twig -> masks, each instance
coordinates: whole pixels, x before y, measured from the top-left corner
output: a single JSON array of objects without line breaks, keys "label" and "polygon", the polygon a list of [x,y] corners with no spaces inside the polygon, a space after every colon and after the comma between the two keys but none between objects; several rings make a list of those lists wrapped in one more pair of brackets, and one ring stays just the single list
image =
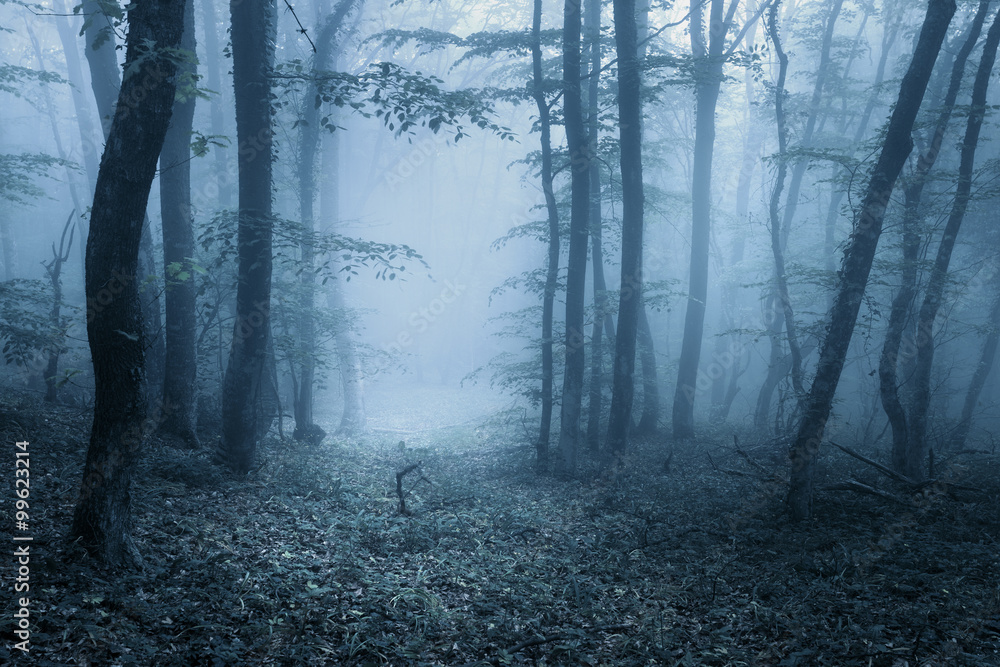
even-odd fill
[{"label": "twig", "polygon": [[883,491],[862,483],[856,480],[850,479],[843,483],[828,485],[820,488],[826,491],[852,491],[865,494],[872,495],[903,505],[910,505],[910,503],[900,499],[890,493]]},{"label": "twig", "polygon": [[408,474],[416,469],[421,465],[422,461],[418,461],[417,463],[411,464],[396,474],[396,490],[399,500],[399,511],[403,516],[408,514],[405,504],[405,495],[403,491],[402,484],[403,478]]},{"label": "twig", "polygon": [[714,470],[727,474],[738,476],[747,477],[755,479],[760,479],[758,476],[750,473],[734,470],[721,468],[716,465],[710,454],[707,454],[709,460]]},{"label": "twig", "polygon": [[289,0],[285,0],[285,4],[295,19],[299,27],[299,32],[304,35],[309,42],[311,46],[314,53],[318,50],[308,34],[307,30],[306,30],[297,16]]}]

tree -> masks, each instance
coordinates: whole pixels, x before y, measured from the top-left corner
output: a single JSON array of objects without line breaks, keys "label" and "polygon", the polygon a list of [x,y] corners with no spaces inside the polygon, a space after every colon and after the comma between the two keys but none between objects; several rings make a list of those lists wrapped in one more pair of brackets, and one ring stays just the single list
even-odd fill
[{"label": "tree", "polygon": [[180,73],[183,79],[160,157],[160,197],[165,277],[165,314],[163,399],[163,420],[159,428],[161,433],[177,437],[188,447],[195,448],[199,444],[195,428],[196,410],[195,398],[196,364],[196,292],[192,260],[195,250],[191,196],[191,137],[196,100],[195,89],[196,75],[194,15],[193,0],[183,0],[185,6]]},{"label": "tree", "polygon": [[237,474],[248,474],[255,461],[257,444],[266,433],[273,418],[272,399],[275,390],[269,368],[275,362],[271,354],[270,311],[272,260],[272,202],[271,185],[273,146],[270,72],[273,60],[273,24],[275,13],[274,0],[232,0],[231,7],[233,73],[236,106],[239,180],[238,247],[238,278],[235,322],[228,364],[223,382],[222,409],[222,437],[218,456]]},{"label": "tree", "polygon": [[146,414],[144,336],[137,276],[139,245],[148,196],[173,107],[177,66],[171,51],[179,46],[183,29],[183,3],[176,0],[146,0],[129,10],[125,73],[96,184],[87,249],[85,289],[88,302],[88,336],[95,377],[94,417],[80,495],[74,513],[71,535],[108,568],[137,565],[140,558],[132,536],[130,491],[134,465],[143,441]]},{"label": "tree", "polygon": [[534,0],[531,37],[532,77],[532,94],[539,116],[541,160],[541,179],[546,208],[548,227],[548,246],[546,276],[543,294],[543,302],[541,342],[542,365],[541,400],[541,422],[536,448],[538,469],[544,470],[547,465],[552,416],[554,367],[553,355],[554,337],[553,326],[554,304],[557,285],[560,248],[559,216],[553,186],[550,104],[547,100],[542,66],[541,35],[542,0]]},{"label": "tree", "polygon": [[640,94],[641,76],[634,0],[614,0],[615,35],[618,63],[619,92],[618,97],[621,177],[622,181],[622,252],[618,323],[615,347],[612,397],[608,431],[608,446],[613,455],[620,455],[627,445],[631,425],[634,390],[634,371],[637,334],[642,303],[643,184],[642,179],[641,121],[642,109]]},{"label": "tree", "polygon": [[892,463],[895,470],[900,473],[905,469],[909,439],[909,420],[900,392],[898,372],[900,350],[918,288],[918,268],[921,240],[918,228],[922,219],[921,208],[922,193],[930,172],[937,161],[964,77],[967,61],[979,38],[991,0],[982,0],[976,14],[967,30],[963,44],[954,57],[949,85],[940,108],[929,144],[921,155],[913,172],[908,178],[904,188],[904,205],[901,224],[902,236],[901,284],[892,301],[888,324],[879,362],[880,399],[892,430]]},{"label": "tree", "polygon": [[299,358],[297,377],[293,377],[295,391],[293,410],[296,425],[293,435],[298,440],[318,441],[326,434],[313,421],[313,392],[315,380],[315,359],[316,333],[313,315],[316,297],[315,249],[312,244],[315,229],[314,208],[316,193],[316,162],[321,140],[319,106],[315,103],[319,93],[317,79],[318,74],[331,68],[336,52],[339,48],[337,38],[346,18],[360,0],[340,0],[333,13],[325,21],[317,36],[313,65],[313,77],[303,97],[300,115],[299,150],[298,169],[300,220],[305,232],[300,247],[301,256],[298,328],[299,344]]},{"label": "tree", "polygon": [[912,401],[909,412],[907,439],[905,452],[899,458],[894,453],[893,462],[899,464],[899,471],[911,479],[918,480],[924,479],[929,448],[927,437],[927,418],[931,395],[931,373],[935,349],[934,325],[941,306],[952,255],[972,194],[975,158],[986,110],[988,86],[1000,40],[1000,11],[998,11],[988,32],[972,90],[971,105],[965,134],[962,143],[956,190],[948,219],[943,231],[916,321],[917,351],[914,367]]},{"label": "tree", "polygon": [[901,83],[898,99],[889,121],[880,155],[871,173],[866,193],[856,216],[853,234],[847,246],[814,379],[807,397],[803,415],[790,451],[791,476],[787,502],[793,520],[807,519],[811,515],[812,481],[816,456],[846,357],[881,233],[883,220],[896,180],[912,149],[911,131],[944,38],[956,8],[954,0],[930,0],[913,57]]},{"label": "tree", "polygon": [[560,419],[561,471],[571,475],[575,469],[580,440],[580,424],[585,364],[584,336],[585,286],[587,257],[591,159],[582,109],[581,83],[581,13],[579,0],[565,0],[563,35],[563,106],[571,175],[571,196],[568,263],[567,268],[565,333],[565,364]]}]

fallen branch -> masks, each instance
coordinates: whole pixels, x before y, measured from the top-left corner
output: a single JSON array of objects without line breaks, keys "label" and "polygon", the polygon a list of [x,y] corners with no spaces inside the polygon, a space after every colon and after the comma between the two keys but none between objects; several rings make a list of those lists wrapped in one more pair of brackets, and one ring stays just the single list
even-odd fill
[{"label": "fallen branch", "polygon": [[912,504],[898,498],[892,494],[862,483],[856,480],[850,479],[843,483],[828,485],[820,488],[821,490],[828,491],[851,491],[876,496],[895,503],[908,506]]},{"label": "fallen branch", "polygon": [[422,461],[418,461],[417,463],[411,464],[400,471],[396,473],[396,490],[399,501],[399,513],[407,516],[408,512],[405,505],[405,495],[402,486],[403,479],[406,475],[415,470],[421,465]]},{"label": "fallen branch", "polygon": [[751,457],[746,451],[741,448],[737,434],[733,433],[733,438],[736,452],[752,467],[762,474],[770,477],[774,476],[774,472]]},{"label": "fallen branch", "polygon": [[831,441],[830,444],[851,456],[873,467],[887,476],[894,480],[912,487],[918,487],[922,484],[913,480],[883,465],[848,448]]},{"label": "fallen branch", "polygon": [[706,454],[714,470],[727,474],[736,476],[747,477],[754,479],[762,479],[758,476],[750,473],[729,469],[721,468],[715,463],[710,454]]}]

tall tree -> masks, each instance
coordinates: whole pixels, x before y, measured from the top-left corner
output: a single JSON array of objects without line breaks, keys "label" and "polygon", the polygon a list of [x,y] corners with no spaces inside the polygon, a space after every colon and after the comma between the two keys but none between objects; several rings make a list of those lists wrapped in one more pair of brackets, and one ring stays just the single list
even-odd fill
[{"label": "tall tree", "polygon": [[191,262],[195,252],[191,190],[190,148],[196,97],[194,89],[197,75],[193,0],[181,0],[185,3],[180,72],[183,88],[179,91],[160,157],[160,198],[165,276],[165,339],[163,389],[163,412],[160,432],[179,438],[187,447],[195,448],[199,445],[195,427],[196,344],[195,339],[196,315],[196,293]]},{"label": "tall tree", "polygon": [[848,350],[880,236],[884,217],[896,180],[912,149],[911,131],[944,38],[956,9],[955,0],[930,0],[913,57],[901,83],[898,99],[889,121],[880,155],[871,173],[866,193],[856,217],[854,230],[846,250],[814,380],[811,386],[795,439],[790,449],[791,478],[787,502],[791,515],[797,521],[811,516],[812,482],[816,457]]},{"label": "tall tree", "polygon": [[541,35],[542,0],[534,0],[531,39],[532,71],[532,94],[539,116],[541,155],[541,179],[546,208],[548,225],[548,253],[546,279],[543,294],[542,333],[542,346],[541,421],[538,439],[536,443],[537,463],[540,470],[544,470],[547,465],[553,406],[554,363],[553,358],[554,337],[553,324],[555,295],[557,288],[560,247],[558,210],[554,192],[551,138],[551,121],[550,104],[547,100],[542,66]]},{"label": "tall tree", "polygon": [[634,371],[637,333],[642,303],[643,184],[642,179],[641,121],[642,109],[640,95],[641,76],[634,0],[614,0],[615,37],[618,60],[618,96],[620,160],[622,184],[622,251],[618,325],[615,346],[612,399],[608,431],[609,450],[615,455],[620,454],[627,445],[631,425],[634,390]]},{"label": "tall tree", "polygon": [[971,427],[972,418],[979,401],[980,394],[993,367],[1000,338],[1000,280],[994,278],[992,286],[994,290],[993,303],[985,325],[988,329],[983,344],[981,353],[966,394],[960,420],[951,437],[950,445],[952,449],[957,451],[963,449]]},{"label": "tall tree", "polygon": [[921,236],[918,229],[922,218],[922,193],[928,177],[940,154],[944,137],[951,119],[964,76],[967,62],[980,36],[991,0],[981,0],[978,10],[967,30],[964,41],[953,60],[949,86],[942,100],[930,142],[917,161],[916,167],[907,179],[904,189],[904,204],[901,223],[902,239],[902,258],[900,286],[892,302],[879,364],[880,398],[891,428],[893,442],[892,449],[892,464],[897,471],[904,471],[909,439],[909,425],[905,406],[900,394],[899,369],[899,353],[907,327],[912,315],[912,306],[917,294],[918,267],[921,244]]},{"label": "tall tree", "polygon": [[982,55],[973,85],[971,103],[965,134],[961,146],[957,185],[951,210],[942,234],[916,321],[917,341],[917,352],[914,366],[912,399],[909,411],[906,451],[899,457],[894,451],[893,462],[899,471],[914,480],[926,477],[926,464],[930,447],[927,437],[928,413],[931,395],[931,374],[935,349],[934,325],[942,304],[952,255],[972,194],[975,158],[986,110],[988,88],[1000,40],[1000,11],[997,12],[987,34]]},{"label": "tall tree", "polygon": [[238,277],[235,324],[228,364],[223,382],[222,409],[222,438],[218,457],[238,474],[247,474],[254,464],[257,446],[273,420],[272,397],[274,389],[269,368],[274,362],[271,354],[270,309],[272,262],[272,174],[273,142],[270,74],[274,52],[273,25],[275,17],[275,0],[231,0],[233,77],[236,106],[239,180],[238,247]]},{"label": "tall tree", "polygon": [[723,77],[723,64],[741,42],[746,29],[769,3],[762,3],[756,16],[748,20],[741,33],[727,51],[726,38],[739,5],[739,0],[732,0],[727,10],[724,0],[710,0],[708,39],[706,43],[703,8],[706,0],[690,0],[691,27],[690,32],[695,82],[695,137],[692,173],[692,232],[688,295],[680,359],[672,413],[674,438],[689,438],[694,436],[694,407],[707,299],[711,219],[712,168],[716,130],[715,113]]},{"label": "tall tree", "polygon": [[298,173],[300,218],[304,233],[300,246],[301,257],[298,329],[299,343],[299,359],[293,405],[295,424],[294,438],[301,440],[314,440],[321,431],[313,422],[313,395],[315,380],[315,365],[316,327],[313,315],[316,298],[316,282],[314,236],[316,229],[314,211],[316,192],[316,177],[317,155],[321,144],[319,108],[315,102],[319,95],[317,77],[332,67],[339,46],[337,38],[346,18],[360,0],[341,0],[332,13],[324,21],[315,41],[316,49],[313,60],[313,74],[302,101],[300,116]]},{"label": "tall tree", "polygon": [[171,51],[179,46],[183,29],[183,2],[178,0],[145,0],[129,9],[126,48],[126,76],[119,95],[97,179],[87,245],[85,292],[89,303],[96,305],[86,324],[95,376],[94,418],[80,495],[74,513],[71,535],[108,568],[138,565],[140,558],[132,536],[130,490],[134,467],[143,439],[146,414],[143,322],[137,281],[138,253],[148,196],[174,104],[176,64]]},{"label": "tall tree", "polygon": [[566,296],[565,339],[565,365],[560,420],[561,471],[571,475],[575,469],[580,440],[580,424],[585,363],[584,335],[585,289],[587,259],[590,177],[589,173],[591,160],[582,109],[581,84],[581,10],[579,0],[565,0],[563,35],[563,91],[564,119],[571,174],[571,201]]}]

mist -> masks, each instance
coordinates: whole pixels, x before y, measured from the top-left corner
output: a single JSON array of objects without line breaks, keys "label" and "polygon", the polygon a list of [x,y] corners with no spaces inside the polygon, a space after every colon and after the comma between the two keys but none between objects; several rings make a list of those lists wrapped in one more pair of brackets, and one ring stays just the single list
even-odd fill
[{"label": "mist", "polygon": [[998,467],[1000,299],[996,54],[1000,36],[1000,6],[990,0],[637,0],[544,2],[176,0],[31,4],[16,0],[0,6],[0,431],[14,461],[6,488],[17,515],[8,533],[19,550],[6,566],[17,578],[1,660],[74,664],[954,664],[1000,664]]}]

